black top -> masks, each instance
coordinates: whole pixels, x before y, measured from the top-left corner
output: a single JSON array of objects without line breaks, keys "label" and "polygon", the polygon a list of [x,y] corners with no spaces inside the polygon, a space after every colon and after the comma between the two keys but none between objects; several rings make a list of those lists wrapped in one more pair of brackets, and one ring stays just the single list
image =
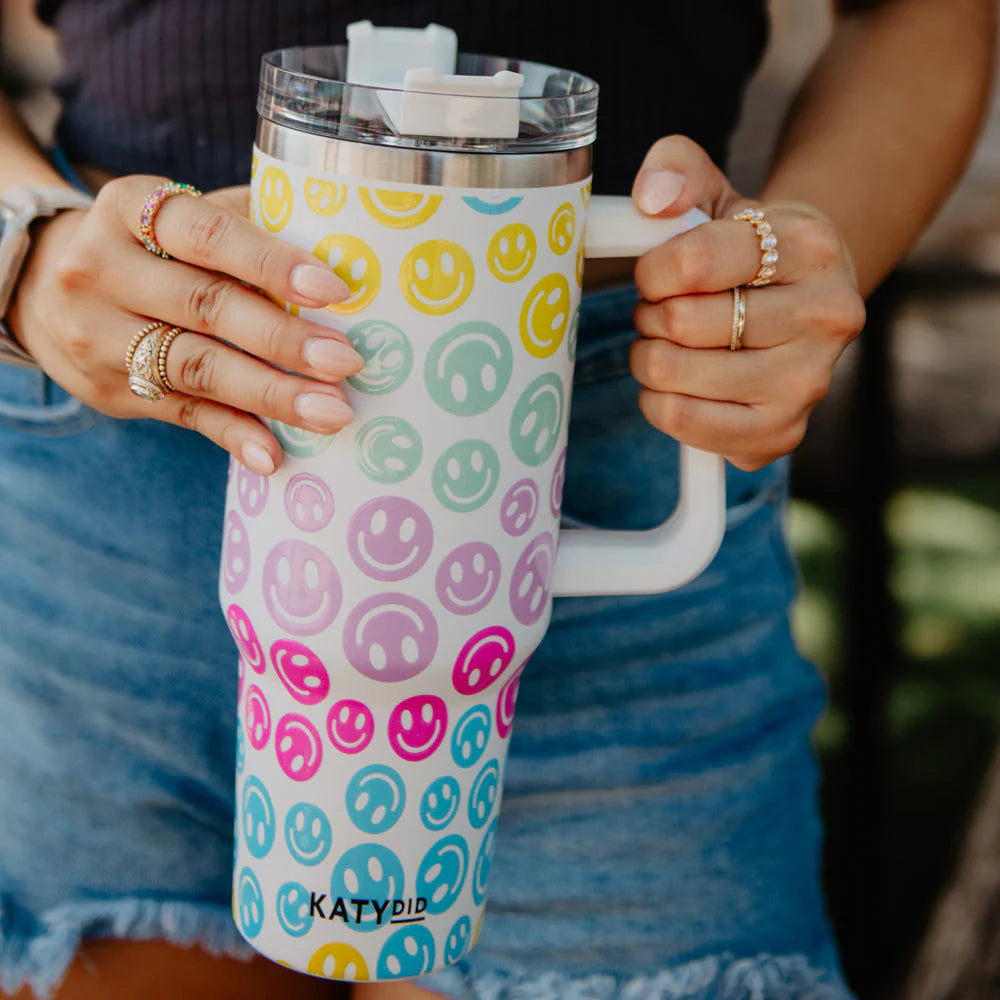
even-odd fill
[{"label": "black top", "polygon": [[597,191],[626,194],[649,145],[659,136],[683,132],[702,144],[719,164],[724,163],[729,135],[737,120],[743,88],[766,46],[766,0],[622,0],[604,5],[600,19],[587,20],[574,13],[585,6],[541,0],[508,0],[493,4],[463,0],[380,0],[377,9],[322,0],[38,0],[39,15],[58,30],[65,69],[57,87],[65,105],[56,138],[68,157],[118,172],[149,172],[196,184],[204,190],[248,181],[260,58],[265,51],[297,45],[344,43],[347,23],[369,16],[379,26],[422,26],[433,21],[456,29],[461,51],[507,56],[560,66],[594,78],[601,87],[594,172]]}]

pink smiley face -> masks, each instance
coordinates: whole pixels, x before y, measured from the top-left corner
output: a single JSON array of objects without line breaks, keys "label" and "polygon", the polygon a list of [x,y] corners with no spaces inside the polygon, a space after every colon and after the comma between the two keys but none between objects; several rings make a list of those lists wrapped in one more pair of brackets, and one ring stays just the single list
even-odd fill
[{"label": "pink smiley face", "polygon": [[278,640],[271,646],[270,653],[271,660],[279,677],[293,698],[303,704],[311,705],[322,701],[329,693],[330,684],[328,672],[319,657],[305,645],[295,640]]},{"label": "pink smiley face", "polygon": [[271,731],[271,715],[267,701],[262,692],[256,685],[251,685],[247,690],[244,710],[245,726],[248,738],[254,749],[260,750],[266,745]]},{"label": "pink smiley face", "polygon": [[353,562],[368,576],[381,581],[398,581],[414,575],[426,563],[433,545],[433,528],[429,517],[418,505],[403,497],[386,496],[374,499],[364,504],[352,518],[348,531],[348,544]]},{"label": "pink smiley face", "polygon": [[265,477],[260,476],[241,465],[236,465],[236,487],[237,497],[245,515],[249,517],[253,517],[261,513],[266,505],[269,493],[269,480]]},{"label": "pink smiley face", "polygon": [[248,616],[242,607],[236,604],[231,604],[226,611],[227,623],[237,645],[240,654],[253,671],[259,674],[263,673],[266,667],[265,655],[254,628]]},{"label": "pink smiley face", "polygon": [[501,566],[499,555],[491,546],[483,542],[470,542],[459,546],[447,555],[438,570],[435,579],[436,593],[441,604],[453,614],[464,615],[472,614],[485,608],[495,594],[500,582]]},{"label": "pink smiley face", "polygon": [[564,447],[558,458],[554,471],[549,493],[550,510],[554,518],[558,518],[560,514],[564,487],[567,449]]},{"label": "pink smiley face", "polygon": [[448,719],[445,702],[439,697],[432,695],[416,695],[402,701],[393,710],[389,718],[388,731],[390,744],[397,755],[408,761],[426,760],[440,745],[446,732]]},{"label": "pink smiley face", "polygon": [[334,514],[335,505],[333,495],[328,485],[320,477],[307,473],[298,473],[290,479],[285,489],[284,502],[286,512],[293,525],[305,532],[315,532],[323,529],[331,520]]},{"label": "pink smiley face", "polygon": [[504,531],[511,536],[518,537],[530,530],[539,507],[539,487],[533,479],[525,478],[515,483],[508,489],[501,502],[501,525]]},{"label": "pink smiley face", "polygon": [[344,699],[337,702],[331,707],[327,719],[327,731],[333,745],[342,752],[348,754],[359,753],[367,747],[373,738],[375,725],[373,713],[370,708],[361,702],[353,699]]},{"label": "pink smiley face", "polygon": [[304,715],[289,712],[279,720],[275,730],[275,747],[279,765],[286,776],[296,781],[305,781],[312,777],[319,768],[322,758],[322,748],[319,731]]},{"label": "pink smiley face", "polygon": [[438,625],[431,611],[417,599],[401,593],[383,593],[364,599],[350,614],[344,627],[343,648],[348,661],[360,673],[372,679],[389,682],[408,680],[426,669],[436,652],[438,643]]},{"label": "pink smiley face", "polygon": [[525,660],[505,683],[499,692],[496,709],[496,715],[497,731],[500,737],[505,739],[509,736],[513,723],[516,703],[521,676],[529,661]]},{"label": "pink smiley face", "polygon": [[503,626],[496,625],[481,629],[465,643],[456,660],[452,677],[453,685],[460,694],[475,695],[489,687],[509,666],[515,654],[515,641],[511,632]]},{"label": "pink smiley face", "polygon": [[517,621],[526,626],[532,625],[540,619],[548,606],[549,590],[555,555],[555,546],[552,533],[544,532],[530,542],[517,561],[512,574],[509,593],[511,608]]},{"label": "pink smiley face", "polygon": [[278,543],[271,551],[266,560],[263,573],[264,600],[274,622],[292,635],[303,636],[315,634],[330,626],[339,611],[342,598],[341,582],[335,568],[326,555],[316,546],[301,540],[290,539]]},{"label": "pink smiley face", "polygon": [[226,516],[222,552],[222,578],[227,591],[234,595],[240,592],[245,586],[248,580],[250,571],[250,542],[242,520],[235,509],[231,509]]}]

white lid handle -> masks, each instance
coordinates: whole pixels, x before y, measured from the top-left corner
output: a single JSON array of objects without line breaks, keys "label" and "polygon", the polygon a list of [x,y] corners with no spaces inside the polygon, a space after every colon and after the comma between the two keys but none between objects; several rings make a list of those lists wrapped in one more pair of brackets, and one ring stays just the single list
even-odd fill
[{"label": "white lid handle", "polygon": [[[672,516],[660,526],[646,531],[619,531],[562,529],[552,586],[553,596],[583,596],[664,592],[681,586],[699,574],[711,561],[721,543],[725,527],[725,479],[723,458],[682,444],[680,451],[680,500]],[[588,209],[585,248],[586,257],[638,256],[677,234],[709,220],[707,215],[696,208],[675,219],[651,218],[640,214],[628,197],[593,196]]]}]

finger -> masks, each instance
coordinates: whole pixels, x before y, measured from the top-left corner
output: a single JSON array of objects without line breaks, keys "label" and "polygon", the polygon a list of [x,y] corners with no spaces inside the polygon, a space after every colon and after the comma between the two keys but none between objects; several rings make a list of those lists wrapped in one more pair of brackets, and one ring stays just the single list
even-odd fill
[{"label": "finger", "polygon": [[[735,323],[733,291],[672,296],[658,302],[640,301],[634,310],[633,319],[635,327],[644,337],[663,339],[683,347],[694,349],[729,348]],[[802,292],[781,287],[743,288],[745,318],[742,349],[764,349],[781,345],[809,330],[809,318],[803,315]],[[817,303],[817,311],[822,312],[822,305]]]},{"label": "finger", "polygon": [[765,407],[725,402],[708,401],[676,393],[658,393],[644,388],[639,395],[639,406],[646,419],[655,427],[684,444],[720,455],[741,469],[753,471],[794,450],[801,441],[805,428],[805,421],[784,425],[776,421]]},{"label": "finger", "polygon": [[250,218],[250,185],[239,185],[225,188],[217,189],[205,195],[205,199],[213,202],[242,218]]},{"label": "finger", "polygon": [[633,375],[640,384],[657,392],[677,393],[708,400],[736,402],[744,404],[760,404],[773,399],[775,393],[774,374],[775,360],[767,351],[692,350],[661,339],[638,338],[633,344],[630,353],[630,364]]},{"label": "finger", "polygon": [[283,368],[326,380],[341,379],[360,371],[365,362],[343,333],[288,313],[278,305],[222,274],[201,269],[176,260],[164,261],[137,247],[131,251],[127,280],[120,282],[119,294],[123,306],[140,315],[154,316],[162,321],[224,340],[256,356]]},{"label": "finger", "polygon": [[632,195],[637,208],[647,214],[677,216],[696,205],[715,217],[718,207],[736,195],[725,176],[701,146],[684,136],[675,135],[660,139],[649,150],[634,182]]},{"label": "finger", "polygon": [[168,347],[166,358],[166,373],[175,390],[186,395],[210,399],[232,408],[325,434],[339,430],[352,419],[352,410],[342,389],[284,372],[202,334],[185,331],[175,337]]},{"label": "finger", "polygon": [[[350,290],[331,268],[322,263],[307,250],[293,245],[253,225],[245,216],[232,211],[210,198],[196,198],[181,194],[166,198],[155,217],[154,228],[157,242],[171,256],[194,265],[226,274],[268,291],[282,299],[310,306],[320,307],[349,297]],[[100,205],[110,203],[130,233],[137,235],[139,218],[145,200],[164,179],[150,176],[132,175],[111,182],[101,190]]]}]

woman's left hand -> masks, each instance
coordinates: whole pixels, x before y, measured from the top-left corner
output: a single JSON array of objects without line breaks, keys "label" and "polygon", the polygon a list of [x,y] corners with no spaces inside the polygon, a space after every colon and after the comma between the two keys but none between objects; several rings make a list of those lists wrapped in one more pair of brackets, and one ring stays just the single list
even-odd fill
[{"label": "woman's left hand", "polygon": [[[631,371],[643,387],[638,401],[645,417],[654,426],[682,442],[723,456],[740,469],[755,470],[794,450],[803,438],[810,412],[827,393],[836,360],[864,325],[865,313],[848,250],[833,224],[805,203],[759,202],[740,197],[703,149],[687,138],[674,136],[657,141],[648,154],[632,190],[637,208],[649,215],[676,216],[697,205],[714,220],[675,237],[644,255],[635,266],[635,281],[642,299],[634,313],[635,326],[641,335],[631,350]],[[746,288],[746,321],[741,350],[729,350],[734,320],[734,286],[745,286],[756,277],[763,253],[753,224],[732,217],[745,208],[762,208],[777,238],[776,272],[767,286]]]}]

